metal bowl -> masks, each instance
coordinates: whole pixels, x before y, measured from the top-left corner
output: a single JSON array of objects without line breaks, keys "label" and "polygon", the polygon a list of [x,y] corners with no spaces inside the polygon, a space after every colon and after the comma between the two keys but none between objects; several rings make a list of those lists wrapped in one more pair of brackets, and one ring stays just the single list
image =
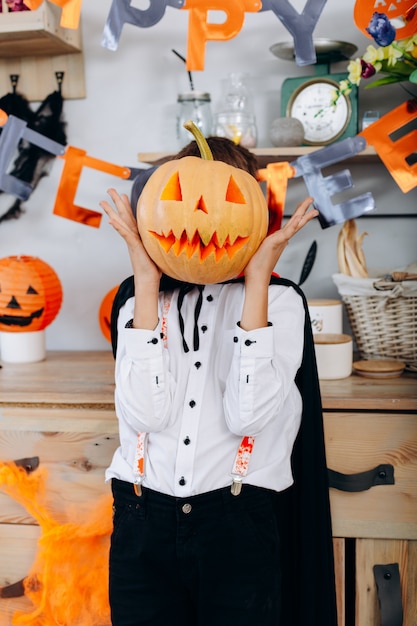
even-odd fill
[{"label": "metal bowl", "polygon": [[[357,46],[351,43],[321,38],[317,39],[313,39],[314,46],[318,63],[326,62],[327,63],[333,63],[341,61],[349,60],[354,53],[358,50]],[[294,46],[293,40],[274,44],[269,48],[273,55],[281,59],[293,61],[295,59]]]}]

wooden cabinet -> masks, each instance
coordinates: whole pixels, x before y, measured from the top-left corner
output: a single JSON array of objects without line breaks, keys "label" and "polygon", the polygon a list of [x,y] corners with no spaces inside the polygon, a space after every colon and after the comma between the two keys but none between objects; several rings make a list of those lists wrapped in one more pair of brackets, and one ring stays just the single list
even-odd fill
[{"label": "wooden cabinet", "polygon": [[[417,416],[417,376],[406,375],[399,378],[378,380],[355,376],[337,381],[321,381],[324,414],[327,466],[345,476],[359,475],[363,479],[363,473],[373,470],[378,478],[377,484],[368,488],[364,484],[357,492],[330,488],[333,534],[339,541],[337,557],[342,561],[336,570],[343,579],[346,592],[345,598],[339,585],[339,626],[381,626],[381,613],[384,609],[384,596],[380,605],[382,591],[378,594],[373,566],[398,565],[400,584],[394,594],[401,595],[403,611],[403,626],[416,626],[417,622]],[[391,571],[386,569],[387,582],[393,580]],[[392,477],[386,475],[392,471]]]},{"label": "wooden cabinet", "polygon": [[[0,371],[0,462],[25,459],[24,464],[32,463],[34,458],[39,457],[39,471],[46,472],[45,484],[46,490],[44,501],[52,518],[62,524],[82,521],[107,494],[110,498],[110,486],[104,482],[104,473],[118,444],[118,426],[114,411],[114,361],[110,352],[49,352],[45,361],[28,364],[4,364]],[[11,585],[26,577],[38,551],[37,541],[40,536],[40,528],[36,519],[30,515],[28,509],[0,488],[0,587]],[[18,609],[29,609],[31,602],[26,598],[0,598],[0,625],[7,626],[11,624],[11,616]],[[74,549],[80,549],[74,542]]]},{"label": "wooden cabinet", "polygon": [[[393,466],[394,484],[382,484],[360,492],[347,492],[332,488],[330,492],[332,512],[338,594],[339,626],[380,626],[379,607],[373,565],[398,564],[401,579],[404,626],[416,626],[417,500],[417,376],[405,375],[396,379],[372,380],[354,376],[340,381],[321,381],[328,467],[344,475],[367,471],[382,464]],[[114,411],[114,361],[110,351],[97,352],[50,352],[45,361],[29,364],[4,364],[0,371],[0,463],[12,460],[39,458],[39,468],[47,472],[47,503],[53,517],[63,523],[82,517],[100,497],[109,494],[109,485],[104,483],[104,473],[118,444],[117,421]],[[40,530],[38,524],[25,507],[0,489],[0,588],[9,585],[25,577],[35,557]],[[9,626],[15,609],[31,606],[27,598],[0,598],[0,625]]]}]

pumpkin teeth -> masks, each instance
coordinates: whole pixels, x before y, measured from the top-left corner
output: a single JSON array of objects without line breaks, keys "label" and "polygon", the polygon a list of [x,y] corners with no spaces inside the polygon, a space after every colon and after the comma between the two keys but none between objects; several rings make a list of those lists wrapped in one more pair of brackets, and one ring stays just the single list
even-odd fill
[{"label": "pumpkin teeth", "polygon": [[237,234],[235,234],[229,233],[226,238],[225,243],[222,245],[233,246],[242,238]]},{"label": "pumpkin teeth", "polygon": [[201,242],[199,234],[195,231],[194,235],[191,241],[188,242],[188,245],[186,250],[187,258],[190,259],[196,251],[200,250],[201,246]]},{"label": "pumpkin teeth", "polygon": [[219,248],[216,248],[215,252],[216,262],[219,262],[223,257],[226,253],[226,249],[223,247]]},{"label": "pumpkin teeth", "polygon": [[167,253],[172,249],[173,253],[178,257],[184,251],[189,260],[195,253],[198,253],[201,261],[203,261],[214,252],[217,263],[226,253],[231,260],[236,252],[242,248],[249,239],[249,236],[245,237],[236,236],[232,242],[228,235],[221,245],[216,232],[212,235],[206,244],[197,229],[190,240],[185,229],[177,239],[172,230],[167,235],[159,234],[152,230],[148,232],[157,239],[163,249]]},{"label": "pumpkin teeth", "polygon": [[219,236],[217,232],[215,232],[212,237],[212,240],[216,247],[216,248],[221,249],[223,248],[228,237],[229,236],[225,236],[223,239],[223,240],[219,238]]},{"label": "pumpkin teeth", "polygon": [[203,261],[212,253],[216,253],[217,249],[214,243],[211,241],[207,246],[203,247],[200,248],[200,260]]},{"label": "pumpkin teeth", "polygon": [[163,235],[160,235],[157,233],[153,231],[149,231],[151,235],[155,237],[158,241],[165,251],[167,254],[171,248],[175,243],[176,239],[171,230],[167,236]]},{"label": "pumpkin teeth", "polygon": [[173,250],[177,257],[180,255],[183,250],[187,251],[188,247],[190,244],[185,229],[182,233],[180,238],[176,240],[173,246]]},{"label": "pumpkin teeth", "polygon": [[238,237],[234,242],[234,243],[229,245],[225,245],[225,248],[228,255],[231,260],[236,253],[236,252],[242,248],[245,244],[248,241],[249,237]]}]

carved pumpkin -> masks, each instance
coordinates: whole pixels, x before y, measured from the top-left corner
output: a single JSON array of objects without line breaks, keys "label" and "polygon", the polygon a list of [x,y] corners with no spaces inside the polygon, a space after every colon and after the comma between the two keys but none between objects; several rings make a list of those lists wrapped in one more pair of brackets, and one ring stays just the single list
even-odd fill
[{"label": "carved pumpkin", "polygon": [[100,306],[99,313],[99,320],[100,328],[103,334],[107,341],[111,342],[111,331],[110,327],[111,323],[111,313],[114,299],[118,290],[119,284],[106,293],[102,301]]},{"label": "carved pumpkin", "polygon": [[138,200],[137,209],[138,228],[145,249],[162,272],[178,280],[199,284],[223,282],[239,275],[243,270],[266,235],[268,224],[268,210],[265,198],[256,179],[245,171],[213,159],[209,146],[198,128],[190,121],[183,125],[194,134],[202,157],[186,157],[164,163],[149,178]]},{"label": "carved pumpkin", "polygon": [[37,257],[27,256],[10,256],[0,260],[0,331],[13,332],[29,332],[43,330],[54,320],[60,309],[62,301],[62,286],[56,273],[49,265]]}]

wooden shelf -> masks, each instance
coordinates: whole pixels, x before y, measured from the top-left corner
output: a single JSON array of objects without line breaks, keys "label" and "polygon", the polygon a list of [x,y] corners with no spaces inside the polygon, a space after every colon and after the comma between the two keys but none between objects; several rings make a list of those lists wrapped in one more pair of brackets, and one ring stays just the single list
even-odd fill
[{"label": "wooden shelf", "polygon": [[[286,161],[290,162],[301,156],[308,155],[322,148],[320,146],[305,146],[301,147],[269,148],[259,148],[252,150],[257,157],[260,167],[264,167],[269,163],[273,162]],[[345,162],[352,162],[352,161],[361,163],[372,162],[378,162],[379,158],[374,148],[370,146],[353,157],[346,159]]]},{"label": "wooden shelf", "polygon": [[45,1],[36,11],[8,12],[4,0],[0,0],[4,9],[0,16],[0,59],[27,56],[44,56],[68,54],[80,52],[82,48],[81,29],[69,29],[60,27],[61,9],[57,6]]},{"label": "wooden shelf", "polygon": [[[273,147],[263,148],[256,148],[251,151],[257,156],[259,167],[264,167],[269,163],[273,162],[286,161],[290,162],[300,156],[307,155],[321,148],[314,146],[308,147],[295,147],[277,148]],[[151,165],[158,165],[164,162],[174,155],[172,152],[146,152],[137,154],[139,162],[147,163]],[[352,161],[360,163],[367,163],[378,162],[379,158],[373,146],[367,148],[350,159],[346,159],[346,161]]]},{"label": "wooden shelf", "polygon": [[16,91],[32,102],[42,101],[48,94],[57,89],[56,72],[65,72],[62,84],[62,94],[64,99],[85,98],[86,92],[81,27],[74,29],[60,27],[61,9],[57,6],[45,1],[36,11],[8,12],[5,0],[0,0],[3,10],[0,14],[0,88],[2,93],[12,92],[10,75],[15,75],[19,77]]}]

